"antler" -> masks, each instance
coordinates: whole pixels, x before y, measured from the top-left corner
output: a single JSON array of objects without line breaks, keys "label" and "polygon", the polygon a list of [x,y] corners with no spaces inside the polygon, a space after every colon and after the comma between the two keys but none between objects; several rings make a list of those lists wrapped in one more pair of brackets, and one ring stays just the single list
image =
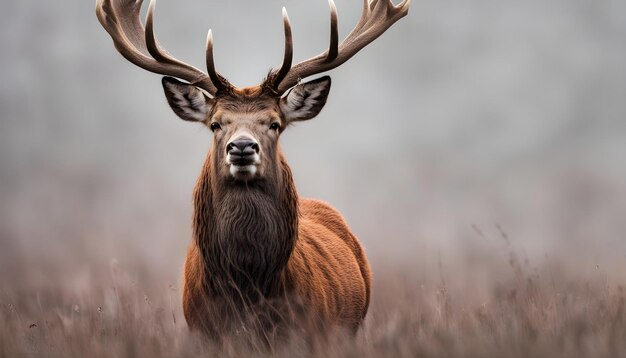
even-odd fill
[{"label": "antler", "polygon": [[206,59],[208,74],[171,56],[168,52],[161,47],[154,33],[153,19],[156,0],[150,1],[144,28],[139,17],[143,0],[97,0],[96,7],[96,14],[101,24],[110,35],[116,48],[125,59],[144,69],[159,74],[181,78],[213,95],[231,85],[215,71],[212,48],[212,37],[210,29],[207,39]]},{"label": "antler", "polygon": [[360,20],[350,34],[339,45],[338,36],[337,11],[333,0],[329,0],[331,16],[331,26],[330,45],[328,50],[316,56],[291,67],[291,61],[293,49],[290,24],[286,12],[283,7],[283,15],[285,27],[285,54],[283,64],[280,69],[274,77],[272,87],[281,94],[298,83],[300,79],[336,68],[348,60],[363,48],[381,35],[398,20],[407,15],[411,0],[403,0],[397,7],[389,0],[363,0],[363,11]]}]

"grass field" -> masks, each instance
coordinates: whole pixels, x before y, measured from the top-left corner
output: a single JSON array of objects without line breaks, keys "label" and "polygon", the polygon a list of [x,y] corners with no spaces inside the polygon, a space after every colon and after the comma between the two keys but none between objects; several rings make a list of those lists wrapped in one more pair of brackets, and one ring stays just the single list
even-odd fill
[{"label": "grass field", "polygon": [[438,269],[425,272],[419,269],[419,264],[381,265],[375,276],[372,305],[365,324],[355,338],[335,332],[325,339],[313,336],[313,348],[302,340],[295,339],[267,353],[231,339],[224,346],[218,347],[189,332],[181,311],[180,289],[177,283],[168,282],[146,270],[129,268],[113,260],[101,270],[68,273],[44,267],[39,270],[25,270],[12,280],[4,280],[0,297],[0,357],[133,357],[137,356],[154,357],[216,356],[235,357],[259,356],[368,357],[626,357],[626,293],[623,287],[609,283],[599,267],[589,275],[573,274],[546,263],[537,268],[511,251],[501,258],[484,263],[480,270],[462,264],[448,265],[440,263]]}]

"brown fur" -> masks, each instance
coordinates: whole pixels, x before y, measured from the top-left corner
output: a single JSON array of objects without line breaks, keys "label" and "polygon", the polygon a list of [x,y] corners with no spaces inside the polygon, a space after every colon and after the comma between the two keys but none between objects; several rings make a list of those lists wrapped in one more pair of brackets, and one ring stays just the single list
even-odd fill
[{"label": "brown fur", "polygon": [[[299,199],[293,181],[292,175],[280,149],[277,138],[259,131],[259,123],[266,126],[267,118],[282,117],[278,105],[278,98],[262,95],[263,91],[253,88],[230,94],[216,99],[209,119],[236,125],[237,130],[243,128],[258,135],[263,149],[264,160],[260,168],[262,176],[251,182],[234,181],[227,175],[221,154],[226,141],[235,129],[224,128],[223,133],[217,132],[194,191],[194,238],[189,247],[185,264],[183,302],[184,313],[190,327],[200,329],[217,338],[223,333],[232,333],[248,323],[245,317],[253,313],[263,327],[285,321],[283,308],[299,306],[307,315],[326,325],[346,327],[355,331],[365,317],[369,305],[371,274],[363,249],[340,214],[328,204],[315,200]],[[264,312],[261,316],[255,315],[260,311]]]}]

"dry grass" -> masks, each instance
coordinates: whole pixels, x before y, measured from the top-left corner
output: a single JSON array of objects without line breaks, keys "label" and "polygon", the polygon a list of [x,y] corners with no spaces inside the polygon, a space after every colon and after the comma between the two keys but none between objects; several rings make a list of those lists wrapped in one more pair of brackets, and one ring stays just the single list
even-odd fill
[{"label": "dry grass", "polygon": [[[274,351],[273,356],[422,357],[611,357],[626,356],[626,329],[625,292],[621,286],[611,287],[599,272],[596,279],[584,279],[547,269],[532,269],[512,254],[507,262],[491,263],[492,281],[485,288],[468,280],[478,277],[476,272],[456,268],[453,274],[445,273],[445,266],[437,272],[411,273],[411,269],[382,269],[376,276],[372,306],[364,327],[354,339],[336,333],[326,341],[316,340],[313,350],[303,340],[294,340]],[[181,313],[178,288],[149,274],[135,273],[120,268],[117,263],[112,263],[109,269],[99,273],[84,274],[71,288],[58,284],[68,280],[51,271],[50,276],[36,279],[23,272],[24,280],[5,281],[0,297],[0,357],[38,356],[57,357],[125,357],[222,356],[231,357],[268,355],[232,339],[224,347],[218,347],[189,332]],[[445,277],[462,278],[450,282]]]}]

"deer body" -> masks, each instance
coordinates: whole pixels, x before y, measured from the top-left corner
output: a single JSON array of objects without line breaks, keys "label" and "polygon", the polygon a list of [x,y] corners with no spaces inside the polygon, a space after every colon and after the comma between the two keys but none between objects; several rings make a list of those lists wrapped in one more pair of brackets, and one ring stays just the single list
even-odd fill
[{"label": "deer body", "polygon": [[355,28],[340,45],[338,38],[337,12],[333,1],[329,0],[331,11],[331,33],[329,50],[292,67],[293,46],[290,21],[284,8],[285,53],[282,67],[271,72],[259,86],[240,89],[232,85],[214,69],[212,34],[209,30],[206,49],[207,74],[176,59],[160,47],[153,25],[155,1],[151,0],[144,27],[139,19],[142,0],[98,0],[96,10],[98,19],[113,39],[117,50],[129,61],[147,70],[165,75],[162,84],[170,107],[181,119],[205,124],[213,133],[212,144],[194,192],[193,239],[185,262],[183,308],[189,326],[218,337],[223,333],[231,333],[246,323],[246,317],[255,316],[262,329],[271,329],[274,324],[291,320],[294,307],[321,323],[356,330],[366,315],[370,297],[371,273],[364,251],[340,214],[329,205],[319,201],[299,198],[289,168],[280,148],[279,138],[291,123],[311,119],[319,114],[326,102],[331,84],[330,77],[326,76],[304,83],[300,79],[332,69],[342,64],[383,33],[394,23],[407,14],[410,0],[404,0],[395,7],[390,0],[364,0],[362,16]]},{"label": "deer body", "polygon": [[[223,123],[207,157],[194,192],[194,239],[191,243],[185,265],[183,304],[186,318],[190,325],[214,334],[246,319],[237,315],[246,308],[282,298],[310,308],[321,321],[356,328],[365,316],[369,302],[370,280],[369,266],[360,245],[339,213],[328,205],[318,201],[299,199],[289,167],[277,142],[261,140],[269,125],[263,122],[259,132],[257,122],[269,118],[281,122],[286,120],[277,99],[258,94],[260,89],[248,91],[235,91],[234,98],[224,98],[213,105],[213,119]],[[259,169],[257,180],[236,180],[220,154],[224,139],[242,136],[255,138],[264,150],[261,155],[268,158]],[[238,125],[229,132],[225,124],[235,117]],[[165,82],[166,93],[177,90]],[[234,317],[233,321],[225,321],[223,316]]]},{"label": "deer body", "polygon": [[[260,297],[270,301],[282,298],[299,300],[299,304],[311,308],[324,322],[356,329],[367,313],[371,280],[369,266],[362,248],[338,212],[326,204],[315,200],[299,199],[294,188],[289,168],[284,160],[281,161],[282,178],[277,178],[276,189],[260,187],[246,188],[237,187],[213,189],[210,156],[196,185],[194,197],[195,206],[194,239],[189,248],[185,265],[183,303],[185,316],[190,325],[213,333],[229,323],[222,320],[224,315],[211,313],[217,303],[219,310],[226,311],[232,317],[238,305],[254,305],[259,303]],[[223,247],[218,243],[222,237],[228,241]],[[228,303],[219,307],[219,302],[225,299]],[[266,192],[278,189],[277,193]]]}]

